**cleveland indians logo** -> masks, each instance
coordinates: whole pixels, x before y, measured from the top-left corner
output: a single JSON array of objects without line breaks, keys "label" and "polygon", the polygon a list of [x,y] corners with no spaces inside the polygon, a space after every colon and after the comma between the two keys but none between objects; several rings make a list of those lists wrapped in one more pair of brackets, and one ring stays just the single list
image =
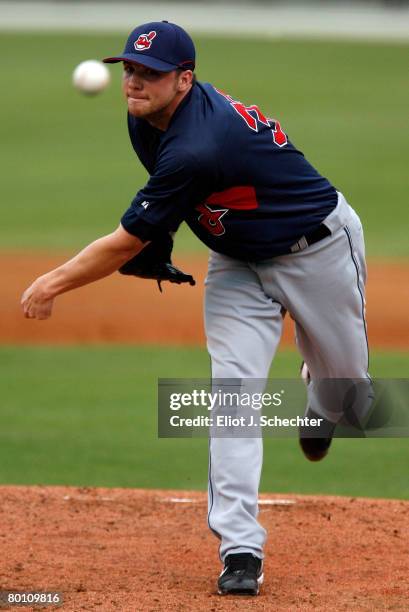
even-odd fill
[{"label": "cleveland indians logo", "polygon": [[212,235],[216,236],[220,236],[224,234],[226,230],[221,220],[224,215],[228,212],[228,209],[217,209],[219,210],[212,209],[206,204],[200,203],[196,208],[200,213],[198,220],[202,226],[206,228]]},{"label": "cleveland indians logo", "polygon": [[157,36],[156,31],[152,31],[148,33],[150,34],[141,34],[138,38],[136,42],[135,40],[134,46],[136,50],[143,51],[148,49],[151,47],[153,39]]}]

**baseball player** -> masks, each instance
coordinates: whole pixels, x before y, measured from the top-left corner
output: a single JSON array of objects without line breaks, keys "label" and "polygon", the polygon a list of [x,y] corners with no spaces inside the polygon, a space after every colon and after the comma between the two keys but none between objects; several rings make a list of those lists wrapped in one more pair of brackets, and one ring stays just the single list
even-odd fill
[{"label": "baseball player", "polygon": [[[319,460],[327,453],[340,412],[327,405],[316,382],[323,378],[366,378],[368,366],[368,350],[365,319],[364,287],[366,274],[362,225],[342,194],[310,164],[289,139],[284,127],[251,100],[249,106],[210,84],[195,81],[195,46],[187,33],[177,25],[165,21],[143,24],[132,31],[122,52],[103,61],[123,63],[123,90],[127,105],[129,134],[134,151],[151,176],[145,186],[138,191],[114,232],[95,241],[68,262],[37,279],[23,294],[22,303],[26,318],[49,318],[55,296],[120,270],[124,273],[164,281],[194,283],[192,277],[171,266],[172,237],[183,220],[210,250],[205,299],[205,326],[214,379],[266,379],[281,336],[285,312],[295,320],[297,345],[305,362],[304,376],[308,382],[308,414],[320,415],[328,427],[319,438],[300,437],[303,450],[308,459]],[[217,582],[220,594],[257,594],[263,578],[263,550],[267,534],[257,520],[259,482],[262,464],[262,438],[231,438],[215,437],[210,439],[208,525],[220,540],[220,557],[225,566]]]}]

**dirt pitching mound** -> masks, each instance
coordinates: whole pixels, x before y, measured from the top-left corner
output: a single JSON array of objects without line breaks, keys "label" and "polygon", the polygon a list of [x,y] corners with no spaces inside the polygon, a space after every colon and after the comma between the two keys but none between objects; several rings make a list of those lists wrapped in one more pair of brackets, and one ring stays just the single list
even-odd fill
[{"label": "dirt pitching mound", "polygon": [[216,539],[207,531],[207,509],[205,495],[198,492],[50,487],[0,487],[1,500],[0,515],[1,533],[0,590],[60,591],[65,599],[62,609],[69,611],[90,610],[116,611],[209,610],[407,610],[409,606],[409,557],[407,547],[409,535],[409,501],[283,495],[262,495],[260,505],[260,521],[269,531],[265,568],[265,582],[260,597],[219,597],[214,586],[221,566],[218,560]]},{"label": "dirt pitching mound", "polygon": [[[115,274],[99,282],[59,297],[55,305],[53,317],[46,321],[25,320],[22,316],[19,304],[22,292],[37,276],[61,264],[68,257],[22,253],[0,255],[0,274],[3,284],[0,305],[0,343],[68,343],[72,344],[105,342],[188,345],[205,345],[202,317],[203,285],[208,262],[203,256],[180,259],[176,262],[182,269],[193,274],[198,283],[196,287],[163,284],[164,292],[160,293],[155,282],[125,277]],[[370,347],[375,348],[390,348],[407,349],[409,340],[409,284],[403,281],[409,276],[409,264],[404,262],[392,262],[372,261],[369,265],[369,278],[367,290],[367,313]],[[282,344],[294,345],[294,330],[290,317],[286,317]]]}]

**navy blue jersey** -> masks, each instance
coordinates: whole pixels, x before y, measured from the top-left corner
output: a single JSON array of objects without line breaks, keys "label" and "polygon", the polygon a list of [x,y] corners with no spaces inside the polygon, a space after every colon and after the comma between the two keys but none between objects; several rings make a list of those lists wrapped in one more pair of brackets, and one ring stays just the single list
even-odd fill
[{"label": "navy blue jersey", "polygon": [[166,131],[161,131],[151,126],[147,121],[128,115],[129,133],[134,150],[150,175],[148,183],[138,192],[121,221],[126,230],[144,240],[152,240],[167,231],[176,231],[182,221],[186,222],[199,239],[214,251],[242,260],[258,261],[290,252],[290,247],[304,235],[314,230],[334,208],[337,202],[337,192],[327,179],[321,176],[287,138],[278,121],[265,116],[256,105],[247,107],[209,84],[196,83],[175,112]]}]

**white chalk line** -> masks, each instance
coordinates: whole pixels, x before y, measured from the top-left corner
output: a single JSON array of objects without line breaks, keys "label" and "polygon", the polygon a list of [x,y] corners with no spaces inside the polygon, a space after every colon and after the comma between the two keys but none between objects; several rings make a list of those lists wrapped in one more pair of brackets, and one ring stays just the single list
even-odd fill
[{"label": "white chalk line", "polygon": [[[163,503],[183,504],[194,503],[203,503],[206,501],[202,499],[186,498],[168,497],[170,498],[159,499]],[[272,505],[270,506],[278,505],[276,506],[283,505],[292,505],[297,502],[294,500],[274,498],[272,499],[260,499],[258,502],[259,505]]]}]

